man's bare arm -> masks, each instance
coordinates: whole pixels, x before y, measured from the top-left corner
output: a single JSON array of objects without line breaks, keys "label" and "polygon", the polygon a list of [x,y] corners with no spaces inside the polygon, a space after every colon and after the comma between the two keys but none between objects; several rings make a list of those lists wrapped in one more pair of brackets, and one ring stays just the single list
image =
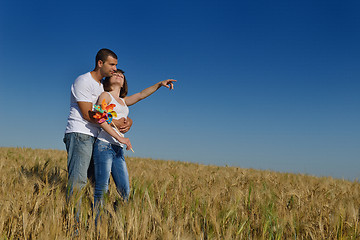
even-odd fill
[{"label": "man's bare arm", "polygon": [[[92,103],[90,102],[78,102],[79,107],[82,115],[84,119],[88,121],[93,123],[97,123],[97,119],[94,119],[93,116],[95,114],[92,110]],[[128,116],[127,120],[126,118],[122,118],[118,120],[113,119],[114,124],[116,125],[120,132],[124,134],[125,133],[129,131],[133,123],[132,118],[131,120]]]},{"label": "man's bare arm", "polygon": [[123,133],[123,134],[129,131],[133,123],[132,119],[128,117],[129,118],[122,118],[117,120],[113,119],[113,121],[114,123],[121,133]]},{"label": "man's bare arm", "polygon": [[92,110],[92,103],[90,102],[77,102],[81,112],[83,118],[88,121],[93,123],[97,123],[97,120],[93,118],[94,112]]}]

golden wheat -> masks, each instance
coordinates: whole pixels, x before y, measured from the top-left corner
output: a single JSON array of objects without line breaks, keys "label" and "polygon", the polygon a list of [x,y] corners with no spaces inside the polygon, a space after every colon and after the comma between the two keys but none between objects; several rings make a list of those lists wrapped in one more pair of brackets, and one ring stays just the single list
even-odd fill
[{"label": "golden wheat", "polygon": [[[92,212],[93,190],[89,184],[83,191],[80,225],[76,225],[74,214],[75,198],[68,205],[65,200],[67,174],[66,169],[66,152],[57,150],[37,150],[25,148],[0,148],[1,189],[0,200],[1,207],[0,226],[1,239],[68,239],[74,237],[74,228],[78,229],[77,239],[360,239],[359,223],[360,183],[325,177],[321,178],[303,175],[227,167],[208,166],[191,163],[135,158],[127,158],[131,184],[131,195],[128,203],[121,202],[112,181],[98,231],[96,229]],[[114,202],[119,204],[114,208]]]}]

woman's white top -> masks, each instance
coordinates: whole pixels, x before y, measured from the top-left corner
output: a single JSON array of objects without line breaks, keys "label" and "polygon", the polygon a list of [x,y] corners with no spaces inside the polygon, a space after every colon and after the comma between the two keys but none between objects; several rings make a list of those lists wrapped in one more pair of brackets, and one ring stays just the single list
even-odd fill
[{"label": "woman's white top", "polygon": [[[122,101],[124,105],[122,105],[118,102],[116,100],[110,93],[108,93],[111,97],[112,101],[108,104],[114,104],[116,105],[113,110],[114,111],[117,113],[117,117],[112,119],[128,118],[127,117],[129,113],[129,109],[125,102],[123,98],[120,98]],[[125,145],[119,142],[113,137],[104,130],[101,127],[101,130],[97,138],[102,141],[117,145],[119,145],[122,147]],[[115,131],[116,132],[121,136],[123,136],[123,134],[118,132],[114,127],[111,123],[111,125]]]}]

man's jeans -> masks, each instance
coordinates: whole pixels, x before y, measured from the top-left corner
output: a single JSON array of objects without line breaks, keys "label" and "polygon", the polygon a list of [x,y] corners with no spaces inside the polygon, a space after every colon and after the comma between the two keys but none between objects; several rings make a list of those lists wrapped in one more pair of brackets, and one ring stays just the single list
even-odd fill
[{"label": "man's jeans", "polygon": [[100,209],[103,205],[104,194],[108,192],[109,185],[110,173],[112,176],[115,184],[120,195],[122,196],[123,200],[127,201],[130,193],[129,177],[126,162],[125,162],[123,149],[118,145],[114,145],[100,140],[96,140],[94,147],[94,153],[93,153],[95,173],[95,184],[94,201],[96,216],[96,224],[99,216]]},{"label": "man's jeans", "polygon": [[87,182],[88,174],[88,170],[92,157],[93,145],[96,138],[92,136],[85,134],[73,132],[74,133],[66,133],[64,137],[64,143],[65,143],[68,155],[67,167],[68,171],[67,199],[68,200],[73,195],[74,190],[79,191],[84,188]]}]

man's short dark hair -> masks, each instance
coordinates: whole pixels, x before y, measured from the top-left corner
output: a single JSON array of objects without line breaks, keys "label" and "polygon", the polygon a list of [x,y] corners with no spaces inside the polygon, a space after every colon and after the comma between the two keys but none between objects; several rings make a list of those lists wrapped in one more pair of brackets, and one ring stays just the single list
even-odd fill
[{"label": "man's short dark hair", "polygon": [[118,59],[117,55],[112,51],[108,49],[104,48],[99,50],[96,56],[95,68],[97,68],[98,61],[101,60],[103,62],[105,62],[108,57],[110,56],[116,59]]}]

